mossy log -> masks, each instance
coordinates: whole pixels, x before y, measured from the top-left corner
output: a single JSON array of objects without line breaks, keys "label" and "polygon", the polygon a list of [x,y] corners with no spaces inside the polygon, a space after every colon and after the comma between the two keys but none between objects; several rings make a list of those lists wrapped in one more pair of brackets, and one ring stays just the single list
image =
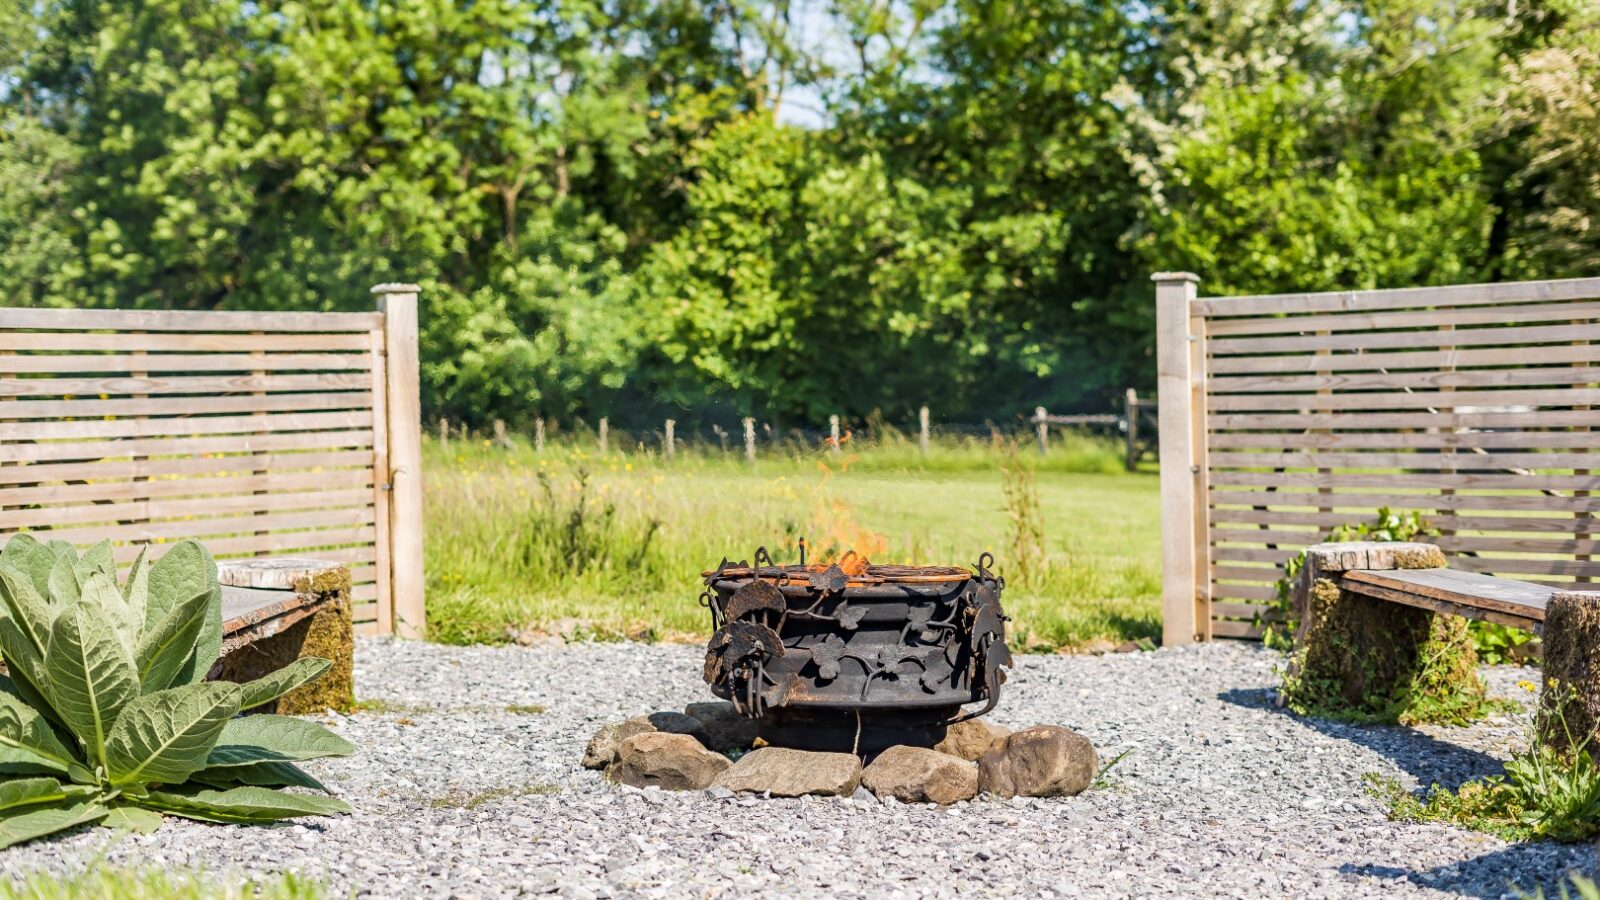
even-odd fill
[{"label": "mossy log", "polygon": [[1302,714],[1368,722],[1406,723],[1469,720],[1478,714],[1486,700],[1485,686],[1476,673],[1477,659],[1466,620],[1340,590],[1337,579],[1344,570],[1440,568],[1445,560],[1436,546],[1408,543],[1323,544],[1309,549],[1295,601],[1303,616],[1282,690],[1283,702]]},{"label": "mossy log", "polygon": [[1580,744],[1595,753],[1593,741],[1600,723],[1600,592],[1555,592],[1547,603],[1542,639],[1544,683],[1541,692],[1537,723],[1540,741],[1560,751],[1567,751]]},{"label": "mossy log", "polygon": [[252,711],[296,715],[320,713],[327,709],[347,711],[354,706],[353,663],[353,629],[349,596],[351,580],[347,566],[267,559],[224,564],[223,580],[234,585],[295,591],[307,606],[318,606],[316,611],[280,631],[238,647],[222,658],[218,679],[242,683],[258,678],[303,657],[317,657],[331,660],[332,666],[322,677]]}]

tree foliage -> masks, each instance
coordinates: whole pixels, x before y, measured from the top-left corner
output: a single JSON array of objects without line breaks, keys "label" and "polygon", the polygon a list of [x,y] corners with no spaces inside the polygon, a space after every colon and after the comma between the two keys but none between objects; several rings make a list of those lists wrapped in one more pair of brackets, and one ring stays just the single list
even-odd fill
[{"label": "tree foliage", "polygon": [[1152,380],[1149,271],[1191,268],[1211,293],[1308,290],[1591,274],[1600,258],[1597,13],[1581,0],[1252,0],[1028,3],[1017,0],[484,0],[480,1],[0,0],[0,286],[11,303],[176,308],[361,309],[372,282],[421,282],[425,404],[454,419],[759,414],[807,424],[828,413],[906,415],[926,401],[951,418],[999,417],[1030,406],[1091,407]]}]

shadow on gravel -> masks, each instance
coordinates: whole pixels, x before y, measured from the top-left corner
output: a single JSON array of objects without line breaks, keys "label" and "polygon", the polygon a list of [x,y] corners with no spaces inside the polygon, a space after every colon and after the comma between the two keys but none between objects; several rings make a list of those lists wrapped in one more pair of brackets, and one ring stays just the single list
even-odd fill
[{"label": "shadow on gravel", "polygon": [[1343,873],[1389,880],[1399,878],[1419,886],[1465,896],[1487,898],[1518,897],[1542,888],[1547,898],[1561,897],[1561,885],[1567,874],[1574,872],[1593,877],[1595,865],[1592,849],[1587,845],[1561,845],[1545,841],[1513,845],[1460,863],[1415,870],[1395,866],[1346,864],[1339,869]]},{"label": "shadow on gravel", "polygon": [[[1434,783],[1455,791],[1465,781],[1503,772],[1503,761],[1487,753],[1458,746],[1405,726],[1361,726],[1301,716],[1276,706],[1269,689],[1233,689],[1217,695],[1222,701],[1287,717],[1301,725],[1335,738],[1364,746],[1382,755],[1414,778],[1423,791]],[[1350,773],[1354,778],[1364,773]]]}]

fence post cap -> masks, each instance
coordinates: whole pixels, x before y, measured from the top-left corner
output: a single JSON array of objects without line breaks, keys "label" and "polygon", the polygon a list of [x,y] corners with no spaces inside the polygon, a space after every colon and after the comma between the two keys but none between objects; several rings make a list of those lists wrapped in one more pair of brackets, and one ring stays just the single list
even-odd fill
[{"label": "fence post cap", "polygon": [[1157,272],[1151,275],[1151,280],[1158,283],[1169,282],[1182,282],[1197,283],[1201,280],[1195,273],[1181,272]]},{"label": "fence post cap", "polygon": [[420,292],[420,288],[417,284],[401,283],[385,283],[376,285],[371,288],[371,293],[376,295],[393,294],[415,294]]}]

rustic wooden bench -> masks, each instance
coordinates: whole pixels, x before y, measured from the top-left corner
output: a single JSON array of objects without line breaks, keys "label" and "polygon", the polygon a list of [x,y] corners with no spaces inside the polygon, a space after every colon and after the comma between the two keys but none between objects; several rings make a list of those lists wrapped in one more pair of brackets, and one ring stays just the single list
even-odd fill
[{"label": "rustic wooden bench", "polygon": [[211,672],[211,677],[244,683],[306,655],[330,659],[333,665],[323,677],[276,700],[271,711],[288,714],[316,713],[328,708],[347,710],[353,703],[353,635],[349,597],[351,580],[347,566],[311,559],[285,557],[219,561],[218,576],[222,586],[223,641],[221,658]]},{"label": "rustic wooden bench", "polygon": [[[1405,655],[1438,634],[1431,626],[1432,615],[1446,615],[1510,625],[1541,635],[1545,667],[1540,708],[1562,707],[1573,735],[1594,734],[1600,719],[1600,592],[1568,591],[1537,584],[1447,568],[1441,549],[1426,543],[1347,542],[1318,544],[1309,548],[1293,593],[1293,613],[1297,619],[1296,652],[1290,676],[1320,641],[1323,659],[1319,670],[1346,679],[1353,696],[1358,681],[1363,691],[1389,689],[1372,675],[1384,669],[1378,656]],[[1405,678],[1405,666],[1390,671]]]}]

